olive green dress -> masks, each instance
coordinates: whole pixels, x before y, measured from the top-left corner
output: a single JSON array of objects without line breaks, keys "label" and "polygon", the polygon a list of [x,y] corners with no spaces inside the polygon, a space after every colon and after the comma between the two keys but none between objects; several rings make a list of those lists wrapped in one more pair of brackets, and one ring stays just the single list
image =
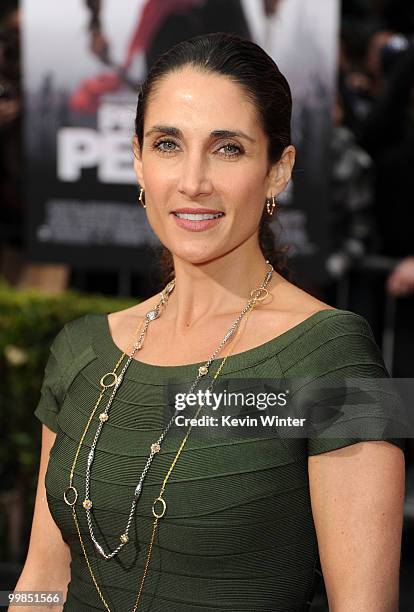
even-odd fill
[{"label": "olive green dress", "polygon": [[[344,437],[339,426],[337,438],[294,438],[282,440],[276,435],[210,435],[190,435],[167,484],[164,496],[168,510],[160,522],[138,612],[216,612],[220,611],[295,612],[308,610],[315,586],[321,575],[316,534],[311,510],[307,457],[349,445],[364,439],[387,439],[404,449],[404,439],[381,436]],[[101,376],[112,370],[122,353],[110,335],[107,316],[101,313],[83,316],[65,325],[52,342],[36,416],[58,436],[51,450],[45,483],[50,511],[71,551],[71,576],[64,610],[80,612],[105,609],[90,576],[70,510],[63,499],[76,449],[99,393]],[[177,366],[153,366],[133,359],[118,390],[98,442],[91,477],[92,513],[97,540],[113,551],[126,524],[133,494],[152,445],[165,427],[165,381],[175,379],[186,380],[188,389],[202,363]],[[367,320],[347,310],[327,310],[318,312],[286,332],[257,347],[228,357],[222,377],[275,379],[299,377],[322,381],[326,388],[340,376],[383,378],[389,377]],[[127,612],[133,609],[144,569],[154,519],[151,508],[186,429],[181,437],[168,433],[147,474],[130,531],[130,541],[113,560],[104,560],[95,550],[90,539],[83,506],[87,457],[98,423],[99,409],[85,438],[74,475],[74,485],[78,490],[77,513],[86,548],[97,582],[111,610]],[[358,417],[364,423],[373,418],[361,408]],[[347,406],[342,405],[343,422],[347,421]],[[217,358],[210,367],[214,371],[221,360]]]}]

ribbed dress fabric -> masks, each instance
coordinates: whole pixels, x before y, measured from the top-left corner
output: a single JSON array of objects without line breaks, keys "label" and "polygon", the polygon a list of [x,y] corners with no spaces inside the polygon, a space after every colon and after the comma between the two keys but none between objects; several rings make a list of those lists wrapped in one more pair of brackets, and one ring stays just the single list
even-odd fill
[{"label": "ribbed dress fabric", "polygon": [[[300,612],[308,610],[321,571],[316,533],[311,510],[307,457],[359,442],[361,438],[289,439],[262,435],[211,437],[191,434],[164,490],[167,512],[160,522],[138,612]],[[34,415],[57,435],[50,456],[45,482],[50,512],[71,550],[71,578],[63,611],[82,612],[105,609],[89,574],[70,510],[63,499],[76,449],[87,421],[99,394],[101,377],[112,369],[122,353],[113,341],[105,312],[82,316],[66,324],[52,341],[39,401]],[[133,493],[153,443],[165,427],[165,389],[168,380],[188,381],[188,389],[202,363],[174,366],[153,365],[133,359],[118,390],[99,439],[92,468],[91,489],[93,519],[98,540],[111,550],[117,546],[126,524]],[[367,320],[357,314],[339,309],[319,311],[284,333],[255,348],[229,356],[222,374],[227,378],[272,378],[306,377],[331,384],[343,376],[384,378],[389,376]],[[106,404],[104,400],[94,417],[79,455],[73,483],[78,490],[77,515],[95,576],[111,611],[132,611],[145,565],[154,517],[150,509],[183,436],[167,435],[149,470],[136,510],[128,543],[114,559],[108,561],[99,556],[91,543],[83,507],[86,462],[101,412]],[[404,449],[403,438],[389,440]],[[215,359],[211,367],[213,373],[222,359]]]}]

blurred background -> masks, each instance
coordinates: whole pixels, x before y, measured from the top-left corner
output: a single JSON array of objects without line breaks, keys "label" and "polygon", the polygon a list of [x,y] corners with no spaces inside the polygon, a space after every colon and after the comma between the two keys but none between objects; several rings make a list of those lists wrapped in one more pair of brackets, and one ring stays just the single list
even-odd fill
[{"label": "blurred background", "polygon": [[[290,280],[331,305],[359,313],[369,321],[391,376],[413,382],[414,376],[414,250],[413,230],[414,178],[414,4],[413,0],[242,0],[123,0],[122,6],[115,0],[72,0],[63,4],[50,0],[0,0],[0,590],[13,589],[25,558],[31,523],[40,446],[40,424],[33,416],[51,340],[65,322],[88,312],[120,310],[162,289],[159,267],[160,244],[147,223],[144,210],[137,204],[139,189],[133,173],[131,144],[137,89],[155,58],[178,41],[212,31],[233,31],[259,43],[274,58],[291,85],[294,99],[293,140],[298,152],[292,181],[280,200],[273,226],[280,242],[289,246]],[[414,444],[407,440],[407,479],[401,571],[401,612],[414,610]],[[312,606],[312,612],[328,611],[322,580]]]}]

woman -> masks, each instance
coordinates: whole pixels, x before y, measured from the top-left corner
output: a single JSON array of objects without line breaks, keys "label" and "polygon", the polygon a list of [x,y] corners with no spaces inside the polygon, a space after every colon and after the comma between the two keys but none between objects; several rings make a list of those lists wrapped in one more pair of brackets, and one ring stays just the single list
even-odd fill
[{"label": "woman", "polygon": [[[83,316],[66,325],[53,342],[36,415],[44,424],[38,489],[28,556],[17,588],[64,590],[67,610],[129,610],[182,612],[232,610],[295,612],[308,609],[321,563],[331,611],[396,612],[404,487],[403,440],[362,441],[354,437],[286,438],[266,434],[214,436],[213,428],[197,438],[192,431],[180,451],[186,428],[165,434],[164,393],[167,381],[184,380],[186,391],[194,380],[213,377],[224,362],[222,377],[241,379],[309,378],[327,387],[339,377],[386,378],[387,373],[367,322],[360,316],[330,307],[290,283],[282,274],[280,255],[271,243],[268,224],[277,198],[291,178],[296,149],[290,144],[291,95],[288,84],[272,60],[258,45],[233,35],[217,33],[180,43],[156,62],[143,85],[138,102],[134,146],[136,174],[149,223],[167,250],[165,263],[166,291],[124,311]],[[127,364],[121,384],[117,377]]]}]

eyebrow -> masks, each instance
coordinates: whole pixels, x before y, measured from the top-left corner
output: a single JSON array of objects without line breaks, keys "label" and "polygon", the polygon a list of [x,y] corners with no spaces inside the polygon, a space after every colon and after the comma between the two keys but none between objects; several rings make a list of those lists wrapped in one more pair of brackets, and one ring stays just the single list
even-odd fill
[{"label": "eyebrow", "polygon": [[[238,131],[222,129],[220,130],[215,130],[210,133],[210,136],[218,138],[228,138],[237,136],[248,140],[255,143],[255,140],[244,132],[237,130]],[[145,134],[146,137],[150,135],[155,132],[161,132],[173,136],[178,137],[182,137],[182,132],[177,128],[169,126],[161,125],[153,125]]]}]

